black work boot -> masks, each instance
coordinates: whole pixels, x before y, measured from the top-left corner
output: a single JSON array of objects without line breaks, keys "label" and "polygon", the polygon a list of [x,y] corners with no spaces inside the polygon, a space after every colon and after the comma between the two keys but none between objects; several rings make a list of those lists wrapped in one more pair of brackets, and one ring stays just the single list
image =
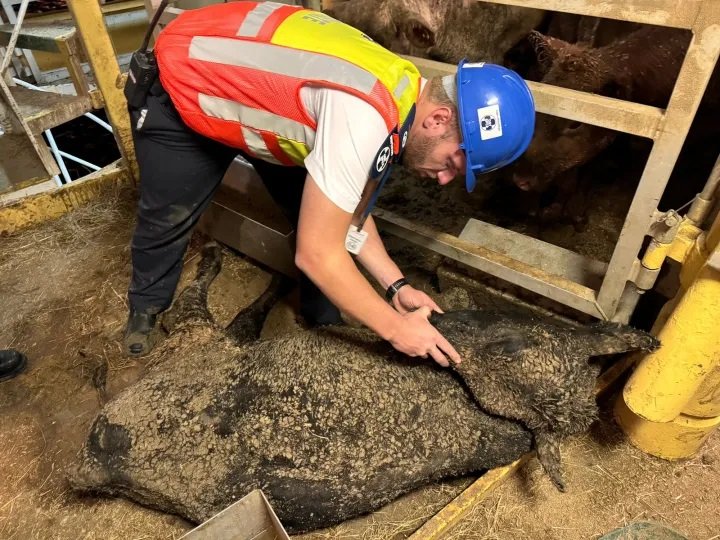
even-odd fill
[{"label": "black work boot", "polygon": [[157,314],[150,313],[141,311],[137,311],[131,308],[125,332],[124,339],[125,351],[127,355],[134,357],[139,357],[148,354],[152,349],[157,341],[158,333],[156,330]]},{"label": "black work boot", "polygon": [[25,368],[27,360],[25,355],[14,349],[8,349],[6,350],[0,350],[0,382],[14,377],[23,371]]}]

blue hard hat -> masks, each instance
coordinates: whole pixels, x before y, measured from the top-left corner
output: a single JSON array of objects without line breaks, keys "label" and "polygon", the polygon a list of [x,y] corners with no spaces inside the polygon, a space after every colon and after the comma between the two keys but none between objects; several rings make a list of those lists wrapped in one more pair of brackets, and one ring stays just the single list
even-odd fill
[{"label": "blue hard hat", "polygon": [[456,81],[459,118],[462,140],[460,147],[465,151],[467,167],[466,174],[466,187],[469,193],[474,190],[476,183],[476,174],[486,173],[502,167],[514,161],[527,149],[533,136],[535,123],[535,109],[532,95],[526,83],[516,72],[499,65],[483,63],[468,63],[463,59],[458,66]]}]

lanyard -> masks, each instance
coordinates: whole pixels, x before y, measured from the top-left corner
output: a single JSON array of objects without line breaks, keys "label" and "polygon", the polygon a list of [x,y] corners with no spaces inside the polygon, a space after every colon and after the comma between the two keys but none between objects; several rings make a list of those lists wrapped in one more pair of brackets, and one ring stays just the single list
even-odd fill
[{"label": "lanyard", "polygon": [[389,178],[392,166],[399,161],[406,145],[409,132],[415,117],[415,105],[413,105],[405,121],[400,129],[395,128],[388,136],[377,153],[369,172],[368,178],[359,203],[353,216],[352,223],[358,231],[361,231],[367,219],[371,213],[377,201],[380,192]]}]

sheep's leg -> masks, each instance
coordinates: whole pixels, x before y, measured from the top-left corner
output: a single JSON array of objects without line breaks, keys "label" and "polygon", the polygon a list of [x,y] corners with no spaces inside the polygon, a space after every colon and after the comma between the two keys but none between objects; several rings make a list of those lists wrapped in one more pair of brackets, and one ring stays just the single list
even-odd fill
[{"label": "sheep's leg", "polygon": [[207,306],[208,288],[220,271],[222,262],[222,250],[218,243],[211,242],[202,247],[202,257],[198,266],[194,281],[184,289],[175,302],[172,308],[165,316],[163,320],[163,326],[170,332],[180,324],[192,321],[210,322],[213,320]]},{"label": "sheep's leg", "polygon": [[238,313],[233,320],[226,328],[225,333],[240,344],[251,342],[259,338],[265,318],[278,299],[289,291],[291,281],[286,277],[275,274],[267,290],[250,305]]}]

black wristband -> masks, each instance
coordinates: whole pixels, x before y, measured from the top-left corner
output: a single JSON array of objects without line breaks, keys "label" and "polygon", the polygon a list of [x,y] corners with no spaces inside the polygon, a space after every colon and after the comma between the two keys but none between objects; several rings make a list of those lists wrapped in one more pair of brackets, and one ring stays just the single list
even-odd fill
[{"label": "black wristband", "polygon": [[400,288],[406,285],[409,285],[409,282],[404,278],[400,278],[389,286],[386,291],[385,295],[387,302],[392,302],[392,300]]}]

